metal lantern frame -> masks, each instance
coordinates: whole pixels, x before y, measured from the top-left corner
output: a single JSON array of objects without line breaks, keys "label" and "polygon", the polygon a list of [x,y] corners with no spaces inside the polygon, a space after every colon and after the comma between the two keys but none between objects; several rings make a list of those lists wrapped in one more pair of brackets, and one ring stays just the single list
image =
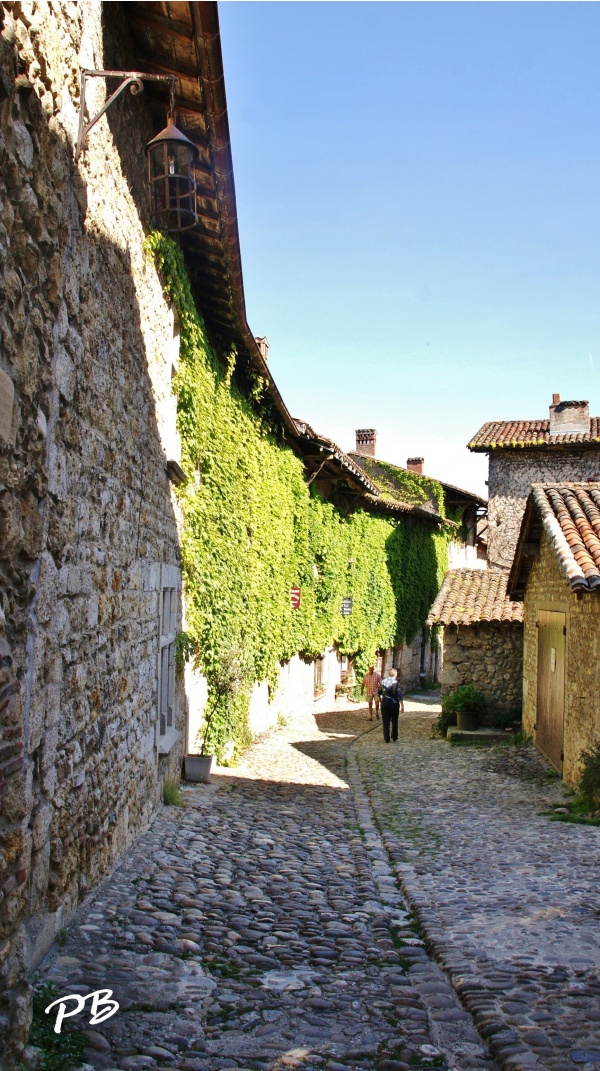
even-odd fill
[{"label": "metal lantern frame", "polygon": [[180,232],[192,228],[197,223],[196,186],[194,167],[199,155],[197,148],[175,125],[173,112],[168,115],[166,128],[146,145],[148,160],[148,175],[155,218],[161,227],[170,232]]},{"label": "metal lantern frame", "polygon": [[[194,167],[199,155],[197,147],[175,124],[175,99],[176,77],[172,75],[152,74],[136,71],[92,70],[84,68],[81,72],[81,89],[79,127],[75,158],[76,163],[85,149],[89,132],[117,98],[128,88],[133,96],[143,93],[145,81],[169,83],[170,87],[170,103],[166,128],[146,145],[148,160],[148,174],[154,213],[158,224],[168,231],[175,232],[191,229],[197,222],[196,187]],[[106,100],[101,109],[86,123],[85,119],[86,89],[87,79],[99,77],[106,79],[117,78],[121,80],[120,85]]]}]

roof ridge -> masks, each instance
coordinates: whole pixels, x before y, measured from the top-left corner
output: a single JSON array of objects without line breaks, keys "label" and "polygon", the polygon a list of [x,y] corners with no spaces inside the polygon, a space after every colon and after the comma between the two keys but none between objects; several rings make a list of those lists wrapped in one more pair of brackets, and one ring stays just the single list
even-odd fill
[{"label": "roof ridge", "polygon": [[485,422],[468,443],[468,448],[472,451],[486,451],[503,448],[543,447],[576,444],[600,445],[600,416],[590,416],[588,430],[583,432],[561,432],[550,435],[550,418],[491,421]]}]

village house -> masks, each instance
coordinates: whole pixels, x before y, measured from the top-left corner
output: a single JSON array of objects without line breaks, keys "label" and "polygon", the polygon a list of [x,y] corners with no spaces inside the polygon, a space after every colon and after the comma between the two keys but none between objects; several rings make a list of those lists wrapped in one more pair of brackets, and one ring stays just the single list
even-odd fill
[{"label": "village house", "polygon": [[512,713],[517,717],[521,702],[521,677],[523,642],[523,608],[507,596],[507,574],[499,571],[461,568],[449,571],[428,616],[428,625],[443,627],[442,695],[452,693],[460,686],[473,683],[485,698],[487,720],[493,720]]},{"label": "village house", "polygon": [[568,783],[576,784],[580,775],[582,753],[600,743],[600,659],[600,482],[533,484],[522,521],[513,563],[508,580],[508,593],[524,611],[523,706],[523,728],[541,751]]},{"label": "village house", "polygon": [[600,417],[590,417],[588,401],[561,401],[559,394],[554,394],[547,419],[495,421],[486,422],[469,442],[468,449],[475,453],[487,453],[489,461],[488,490],[489,494],[487,559],[489,568],[510,571],[527,499],[533,482],[574,481],[599,478],[600,472]]},{"label": "village house", "polygon": [[[377,429],[357,429],[355,433],[355,450],[348,455],[375,480],[380,491],[379,499],[371,505],[376,510],[388,510],[412,519],[414,524],[447,525],[449,518],[453,533],[447,544],[448,565],[451,569],[466,564],[472,569],[485,569],[485,548],[480,536],[481,521],[486,509],[486,500],[472,493],[426,476],[423,471],[425,460],[421,457],[409,457],[405,467],[389,463],[377,457]],[[410,639],[382,652],[378,660],[378,669],[385,674],[392,667],[397,668],[405,690],[428,681],[438,682],[440,670],[440,647],[437,639],[432,643],[428,629],[423,628],[429,608],[424,602],[422,617],[418,628]]]},{"label": "village house", "polygon": [[[429,624],[444,627],[443,642],[442,694],[452,693],[459,684],[477,683],[486,697],[488,715],[492,718],[515,709],[520,701],[523,666],[521,611],[513,609],[506,588],[506,579],[513,560],[525,508],[533,484],[537,482],[594,480],[600,474],[600,441],[599,418],[589,416],[589,404],[585,401],[561,401],[559,394],[554,394],[547,419],[495,421],[485,423],[467,446],[473,452],[487,452],[489,459],[489,498],[486,529],[487,569],[504,576],[504,582],[474,577],[469,570],[448,572],[428,619]],[[478,618],[478,605],[486,605],[493,591],[495,608],[490,620]],[[498,658],[498,674],[494,674],[494,649]]]}]

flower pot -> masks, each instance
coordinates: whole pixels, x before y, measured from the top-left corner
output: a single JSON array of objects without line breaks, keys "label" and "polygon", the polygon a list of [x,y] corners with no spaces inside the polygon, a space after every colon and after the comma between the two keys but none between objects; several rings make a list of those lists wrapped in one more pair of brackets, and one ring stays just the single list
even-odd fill
[{"label": "flower pot", "polygon": [[472,731],[478,728],[479,721],[478,714],[473,711],[459,711],[457,714],[457,729],[464,731]]},{"label": "flower pot", "polygon": [[184,761],[185,779],[192,782],[199,782],[208,783],[214,757],[213,755],[199,755],[187,754]]}]

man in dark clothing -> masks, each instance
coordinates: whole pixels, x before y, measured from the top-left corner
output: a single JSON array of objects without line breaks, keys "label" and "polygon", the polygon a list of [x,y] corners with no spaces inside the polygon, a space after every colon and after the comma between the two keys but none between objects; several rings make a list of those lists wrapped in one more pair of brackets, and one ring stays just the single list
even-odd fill
[{"label": "man in dark clothing", "polygon": [[381,711],[384,742],[390,742],[390,727],[391,729],[391,739],[396,742],[398,738],[398,724],[399,714],[404,712],[404,706],[403,695],[400,684],[397,679],[397,670],[392,668],[387,676],[382,682],[379,688],[379,693],[381,697]]}]

